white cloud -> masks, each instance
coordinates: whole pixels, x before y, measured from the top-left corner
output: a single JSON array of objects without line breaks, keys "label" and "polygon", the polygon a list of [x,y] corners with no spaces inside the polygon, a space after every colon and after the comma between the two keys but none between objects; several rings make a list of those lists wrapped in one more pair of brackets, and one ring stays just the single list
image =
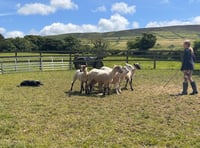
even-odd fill
[{"label": "white cloud", "polygon": [[184,21],[178,20],[164,21],[160,21],[158,22],[159,21],[154,21],[150,22],[145,26],[148,27],[160,27],[169,26],[184,25],[200,25],[200,16],[196,16],[198,17],[195,17],[191,19]]},{"label": "white cloud", "polygon": [[133,29],[135,29],[139,28],[139,23],[137,22],[133,22],[132,25]]},{"label": "white cloud", "polygon": [[105,6],[102,6],[98,7],[94,10],[91,11],[93,12],[106,12],[106,7]]},{"label": "white cloud", "polygon": [[192,20],[192,23],[195,24],[200,24],[200,16],[196,16],[198,17],[194,17]]},{"label": "white cloud", "polygon": [[119,2],[114,4],[113,3],[111,10],[112,12],[116,12],[122,14],[132,14],[136,12],[136,6],[135,5],[129,6],[127,6],[129,5],[124,2]]},{"label": "white cloud", "polygon": [[1,27],[0,28],[0,34],[4,34],[6,31],[6,29]]},{"label": "white cloud", "polygon": [[127,29],[128,25],[129,25],[129,21],[124,17],[118,14],[115,14],[111,16],[110,19],[106,19],[104,18],[100,19],[98,25],[99,31],[103,32],[107,31],[111,31],[120,30]]},{"label": "white cloud", "polygon": [[79,6],[70,0],[51,0],[50,2],[51,6],[55,7],[56,8],[71,9],[77,9],[78,7]]},{"label": "white cloud", "polygon": [[79,25],[74,24],[70,23],[66,24],[60,23],[54,23],[48,26],[45,26],[40,32],[41,35],[54,35],[59,34],[72,33],[76,33],[81,32],[79,33],[88,32],[93,32],[97,31],[97,27],[89,24]]},{"label": "white cloud", "polygon": [[6,38],[10,38],[23,37],[25,36],[23,32],[19,31],[12,31],[10,32],[6,32],[5,35]]},{"label": "white cloud", "polygon": [[57,22],[50,25],[46,26],[42,29],[41,30],[39,34],[44,35],[53,35],[69,33],[76,33],[93,32],[103,32],[120,30],[127,29],[127,28],[129,24],[128,20],[122,16],[118,14],[114,14],[114,15],[109,18],[111,19],[107,19],[103,18],[99,20],[98,25],[94,25],[88,24],[78,25],[70,23],[66,24]]},{"label": "white cloud", "polygon": [[54,7],[46,5],[39,3],[35,3],[31,4],[26,4],[23,6],[19,8],[17,12],[20,14],[27,15],[39,14],[43,15],[47,15],[51,13],[54,13],[56,10]]},{"label": "white cloud", "polygon": [[36,14],[43,15],[48,15],[55,12],[59,9],[78,9],[78,5],[73,2],[70,0],[51,0],[50,3],[51,4],[46,5],[48,4],[36,3],[29,3],[22,6],[20,5],[22,4],[17,4],[16,6],[18,9],[17,13],[24,15],[32,15]]}]

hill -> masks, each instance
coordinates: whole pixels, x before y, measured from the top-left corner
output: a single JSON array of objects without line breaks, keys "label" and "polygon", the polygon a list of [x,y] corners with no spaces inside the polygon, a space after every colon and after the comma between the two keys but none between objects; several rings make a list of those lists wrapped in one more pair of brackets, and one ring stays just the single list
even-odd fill
[{"label": "hill", "polygon": [[49,36],[49,37],[61,39],[65,38],[67,36],[72,36],[81,39],[84,44],[89,44],[90,39],[99,38],[103,38],[110,42],[110,47],[113,49],[126,49],[126,42],[129,40],[133,40],[137,37],[142,35],[143,32],[155,34],[157,38],[157,42],[155,48],[156,49],[171,49],[173,50],[182,48],[182,41],[185,39],[190,39],[191,41],[198,40],[200,37],[200,25],[186,25],[184,26],[175,26],[163,27],[147,28],[135,29],[118,31],[101,33],[77,33],[65,34],[53,36]]}]

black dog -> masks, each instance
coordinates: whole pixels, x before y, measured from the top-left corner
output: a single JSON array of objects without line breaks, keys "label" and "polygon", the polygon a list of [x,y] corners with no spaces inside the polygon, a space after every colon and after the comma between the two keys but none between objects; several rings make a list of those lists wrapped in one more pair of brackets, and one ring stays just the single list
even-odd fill
[{"label": "black dog", "polygon": [[38,87],[42,85],[43,85],[40,81],[36,80],[25,80],[21,82],[19,86],[31,86]]}]

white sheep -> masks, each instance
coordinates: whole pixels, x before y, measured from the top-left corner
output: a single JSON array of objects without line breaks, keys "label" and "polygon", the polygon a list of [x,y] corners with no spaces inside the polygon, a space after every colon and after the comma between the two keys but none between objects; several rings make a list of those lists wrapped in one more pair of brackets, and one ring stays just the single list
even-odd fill
[{"label": "white sheep", "polygon": [[[122,72],[121,73],[117,72],[114,76],[112,81],[111,84],[113,84],[117,94],[119,95],[122,91],[121,90],[120,84],[122,80],[124,80],[126,76],[129,71],[125,66],[123,67],[122,68]],[[101,68],[103,70],[112,71],[112,68],[110,68],[105,66]]]},{"label": "white sheep", "polygon": [[132,65],[131,65],[127,63],[126,62],[126,67],[129,71],[126,76],[125,79],[126,80],[125,89],[127,89],[127,86],[129,82],[129,84],[132,92],[133,91],[132,80],[133,82],[133,77],[135,73],[135,70],[138,69],[140,70],[141,68],[139,64],[137,63],[136,63]]},{"label": "white sheep", "polygon": [[[87,66],[85,65],[81,65],[79,70],[76,71],[74,75],[72,83],[71,82],[71,87],[70,92],[72,92],[74,83],[77,81],[75,80],[79,80],[81,82],[81,86],[80,93],[85,90],[86,94],[87,92],[87,77],[88,73]],[[84,85],[85,83],[85,87]]]},{"label": "white sheep", "polygon": [[96,69],[92,69],[88,74],[88,78],[89,90],[91,92],[94,85],[94,84],[99,83],[99,85],[103,87],[104,88],[103,91],[103,95],[105,95],[107,90],[108,95],[109,94],[109,90],[110,90],[109,86],[113,80],[113,79],[117,72],[122,73],[122,69],[121,66],[113,66],[115,67],[111,70]]}]

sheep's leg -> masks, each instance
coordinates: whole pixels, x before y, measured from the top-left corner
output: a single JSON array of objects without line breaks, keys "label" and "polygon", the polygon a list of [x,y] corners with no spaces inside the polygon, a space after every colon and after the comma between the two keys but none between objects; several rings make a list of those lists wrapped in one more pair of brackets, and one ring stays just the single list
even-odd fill
[{"label": "sheep's leg", "polygon": [[134,90],[132,84],[132,77],[131,80],[129,82],[131,90],[132,92]]},{"label": "sheep's leg", "polygon": [[115,84],[115,89],[118,96],[121,92],[120,91],[120,85],[119,84]]},{"label": "sheep's leg", "polygon": [[110,95],[110,90],[111,90],[109,86],[107,89],[107,92],[108,90],[107,94]]},{"label": "sheep's leg", "polygon": [[110,95],[110,89],[111,91],[109,84],[106,85],[107,91],[107,95]]},{"label": "sheep's leg", "polygon": [[70,92],[71,91],[72,93],[74,82],[75,84],[75,79],[71,84]]},{"label": "sheep's leg", "polygon": [[88,94],[91,94],[93,88],[92,83],[93,82],[90,82],[88,88]]},{"label": "sheep's leg", "polygon": [[84,82],[82,80],[81,85],[80,94],[82,94],[82,92],[84,88],[83,89],[84,85],[83,87]]},{"label": "sheep's leg", "polygon": [[107,87],[104,87],[103,94],[104,97],[106,94]]},{"label": "sheep's leg", "polygon": [[85,94],[86,94],[90,93],[88,92],[89,90],[88,89],[88,85],[86,80],[85,85]]},{"label": "sheep's leg", "polygon": [[123,88],[127,89],[127,87],[129,80],[127,78],[125,85],[125,87]]},{"label": "sheep's leg", "polygon": [[116,92],[118,96],[120,93],[118,88],[116,88]]}]

